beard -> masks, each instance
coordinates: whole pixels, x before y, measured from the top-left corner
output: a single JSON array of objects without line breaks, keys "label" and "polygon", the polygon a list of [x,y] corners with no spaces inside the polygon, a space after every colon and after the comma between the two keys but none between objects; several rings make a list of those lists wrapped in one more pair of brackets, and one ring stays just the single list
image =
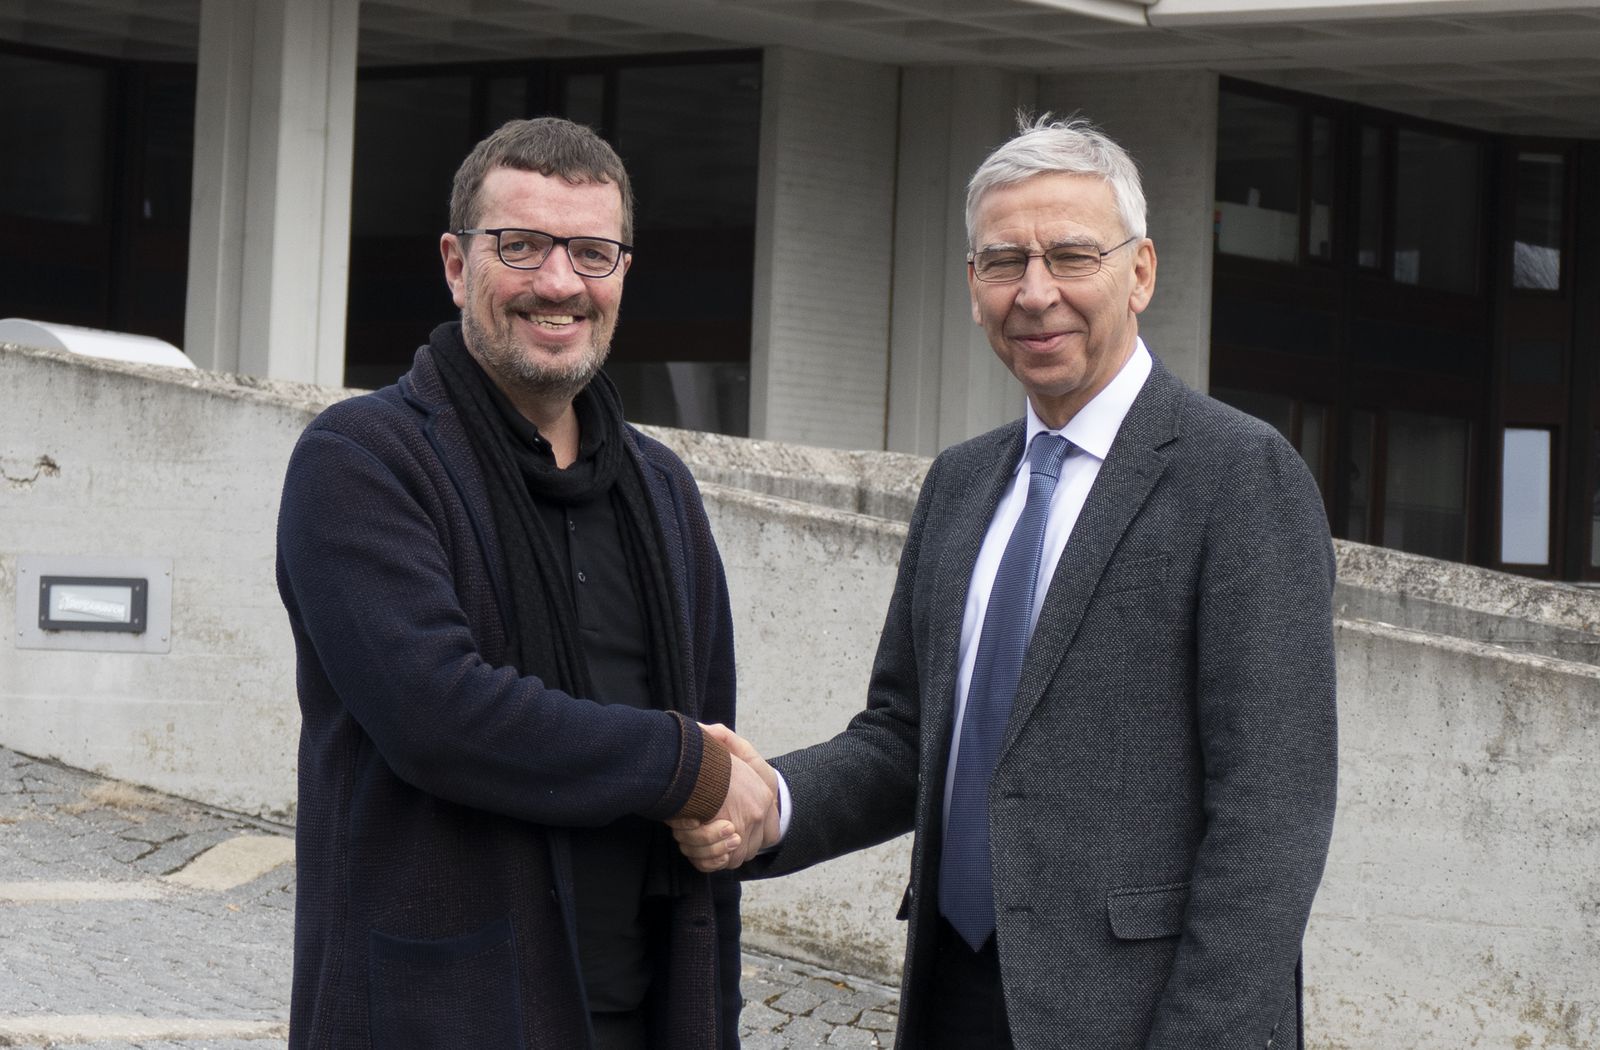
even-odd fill
[{"label": "beard", "polygon": [[[494,325],[491,329],[484,325],[469,285],[468,306],[462,310],[463,337],[466,345],[503,387],[537,396],[542,400],[570,401],[589,384],[608,358],[614,323],[607,326],[587,294],[558,302],[527,295],[508,302],[499,310],[485,310]],[[584,318],[591,331],[590,343],[577,358],[562,362],[546,362],[536,348],[524,345],[514,330],[514,315],[541,310]]]}]

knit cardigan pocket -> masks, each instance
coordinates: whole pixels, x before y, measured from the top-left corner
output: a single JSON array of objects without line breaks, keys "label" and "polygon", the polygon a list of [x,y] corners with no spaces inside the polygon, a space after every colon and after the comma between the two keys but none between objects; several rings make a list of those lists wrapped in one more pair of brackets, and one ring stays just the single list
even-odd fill
[{"label": "knit cardigan pocket", "polygon": [[395,937],[373,930],[370,935],[370,1008],[371,1046],[385,1050],[432,1050],[445,1047],[470,1047],[474,1050],[522,1050],[525,1046],[514,929],[508,917],[461,936],[436,941]]}]

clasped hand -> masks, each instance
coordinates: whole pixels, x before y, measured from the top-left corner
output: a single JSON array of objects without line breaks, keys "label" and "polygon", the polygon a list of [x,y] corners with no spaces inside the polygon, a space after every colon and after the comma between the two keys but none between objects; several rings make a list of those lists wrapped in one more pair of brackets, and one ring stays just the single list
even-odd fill
[{"label": "clasped hand", "polygon": [[737,867],[779,839],[779,820],[777,774],[749,743],[723,724],[702,725],[703,731],[728,749],[732,757],[729,788],[723,806],[713,818],[705,822],[683,819],[668,822],[683,854],[699,870],[706,873]]}]

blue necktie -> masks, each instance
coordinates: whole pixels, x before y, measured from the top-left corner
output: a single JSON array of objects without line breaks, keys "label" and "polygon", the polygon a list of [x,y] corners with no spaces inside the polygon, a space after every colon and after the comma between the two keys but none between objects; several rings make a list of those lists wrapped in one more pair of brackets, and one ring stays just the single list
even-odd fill
[{"label": "blue necktie", "polygon": [[941,858],[939,897],[940,911],[976,952],[995,929],[988,805],[989,787],[1017,689],[1031,630],[1031,617],[1049,508],[1063,462],[1073,446],[1059,434],[1041,433],[1033,439],[1028,454],[1030,469],[1026,506],[1006,545],[989,598],[965,706]]}]

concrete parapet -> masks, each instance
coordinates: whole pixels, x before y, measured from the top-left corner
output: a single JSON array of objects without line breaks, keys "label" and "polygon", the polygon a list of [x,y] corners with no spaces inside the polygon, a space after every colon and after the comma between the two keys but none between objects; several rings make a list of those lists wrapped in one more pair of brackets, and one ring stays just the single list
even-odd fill
[{"label": "concrete parapet", "polygon": [[1362,544],[1337,541],[1339,589],[1335,599],[1340,616],[1371,620],[1581,663],[1600,665],[1600,589],[1533,579]]},{"label": "concrete parapet", "polygon": [[899,521],[909,521],[923,479],[932,460],[904,453],[847,451],[650,426],[640,428],[670,446],[689,465],[697,479],[821,506]]},{"label": "concrete parapet", "polygon": [[1600,798],[1592,788],[1600,769],[1600,668],[1382,624],[1340,620],[1337,632],[1341,735],[1340,796],[1333,846],[1306,943],[1307,1046],[1321,1050],[1403,1047],[1427,1050],[1600,1046]]},{"label": "concrete parapet", "polygon": [[[736,633],[741,732],[766,754],[775,755],[823,740],[839,732],[864,704],[870,669],[907,529],[903,523],[703,483],[708,509],[728,572]],[[752,946],[895,983],[904,951],[904,926],[893,920],[909,875],[909,836],[788,877],[746,884],[744,912],[745,936]]]},{"label": "concrete parapet", "polygon": [[[1600,1046],[1600,802],[1588,787],[1600,774],[1600,668],[1593,656],[1599,619],[1595,593],[1341,542],[1338,640],[1342,739],[1341,803],[1332,856],[1307,940],[1308,1045],[1317,1049]],[[17,554],[170,557],[174,576],[171,651],[163,654],[41,651],[0,644],[0,744],[228,808],[265,815],[292,810],[297,717],[291,639],[273,584],[274,528],[281,477],[296,436],[316,412],[348,392],[75,358],[0,346],[0,639],[14,640]],[[729,575],[737,635],[741,731],[772,754],[833,735],[860,709],[911,506],[928,461],[917,457],[839,452],[658,429],[700,476]],[[786,879],[749,885],[745,927],[752,946],[894,981],[905,932],[892,918],[908,873],[906,838]]]},{"label": "concrete parapet", "polygon": [[[2,347],[0,362],[0,639],[0,731],[7,746],[213,804],[258,814],[283,816],[294,809],[298,710],[294,694],[292,640],[274,585],[274,530],[284,467],[298,433],[323,406],[344,394],[319,387],[77,357],[63,352]],[[170,651],[161,654],[16,648],[17,555],[171,558],[174,594]]]}]

